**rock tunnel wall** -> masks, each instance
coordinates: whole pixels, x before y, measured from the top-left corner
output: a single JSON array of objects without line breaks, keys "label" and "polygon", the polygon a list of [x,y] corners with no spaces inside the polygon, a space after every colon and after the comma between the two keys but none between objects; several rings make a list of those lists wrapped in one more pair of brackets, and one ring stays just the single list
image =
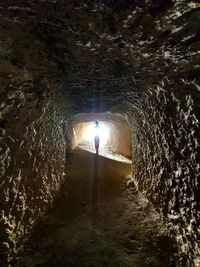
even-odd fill
[{"label": "rock tunnel wall", "polygon": [[[183,257],[190,255],[191,260],[199,250],[198,244],[199,236],[199,166],[199,144],[200,140],[199,135],[199,107],[198,109],[199,95],[198,86],[193,83],[189,84],[170,84],[161,84],[153,91],[153,95],[149,92],[140,104],[140,109],[134,112],[134,116],[131,116],[131,125],[134,125],[133,132],[134,145],[133,172],[133,176],[139,191],[144,192],[147,197],[160,209],[167,221],[168,225],[176,236],[181,247],[182,259],[188,261]],[[183,89],[180,95],[180,87]],[[170,92],[169,87],[173,88]]]},{"label": "rock tunnel wall", "polygon": [[46,210],[51,204],[63,181],[64,177],[66,146],[66,129],[68,120],[71,116],[71,107],[68,97],[59,80],[53,77],[58,70],[58,66],[53,59],[47,56],[49,52],[48,48],[44,48],[38,38],[30,35],[32,26],[28,22],[18,23],[14,21],[10,19],[1,20],[0,67],[1,72],[0,79],[1,86],[0,91],[1,106],[0,109],[0,134],[1,138],[0,163],[1,176],[0,181],[0,266],[7,266],[7,258],[16,253],[27,238],[35,222],[44,214]]},{"label": "rock tunnel wall", "polygon": [[[179,10],[178,6],[169,10],[166,15],[158,19],[161,26],[160,31],[157,37],[153,37],[151,42],[142,45],[143,55],[152,66],[146,69],[146,76],[148,83],[141,84],[143,91],[138,93],[133,91],[129,96],[130,110],[129,117],[132,130],[134,156],[133,161],[134,178],[139,190],[145,193],[148,198],[160,209],[173,233],[176,237],[180,247],[182,262],[183,265],[192,266],[192,261],[199,252],[199,217],[200,213],[199,204],[199,146],[200,142],[199,127],[199,106],[200,96],[199,91],[200,87],[199,72],[199,42],[197,38],[199,21],[199,9],[191,9],[186,5]],[[151,79],[156,74],[157,78],[157,83]],[[152,73],[148,76],[148,71],[158,69]],[[171,13],[171,18],[167,17]]]},{"label": "rock tunnel wall", "polygon": [[[1,106],[1,140],[3,145],[1,148],[1,169],[0,196],[1,214],[0,225],[1,261],[8,251],[16,252],[29,233],[30,229],[37,219],[43,215],[46,209],[50,205],[64,178],[65,156],[66,143],[65,138],[66,129],[64,128],[66,123],[65,110],[69,115],[69,110],[63,105],[58,96],[53,95],[42,90],[41,96],[39,86],[29,82],[17,84],[9,83],[9,88],[5,86],[5,90],[2,95],[3,99]],[[43,89],[47,86],[45,84]]]}]

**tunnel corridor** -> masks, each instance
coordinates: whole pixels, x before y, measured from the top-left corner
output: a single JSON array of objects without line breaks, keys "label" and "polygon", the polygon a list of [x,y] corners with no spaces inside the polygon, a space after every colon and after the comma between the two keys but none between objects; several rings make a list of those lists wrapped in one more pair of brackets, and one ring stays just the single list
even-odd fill
[{"label": "tunnel corridor", "polygon": [[162,223],[159,215],[148,201],[127,184],[131,173],[131,164],[96,155],[80,148],[76,147],[73,151],[67,162],[66,181],[61,188],[60,192],[55,201],[54,205],[36,227],[29,242],[25,248],[24,252],[18,260],[16,266],[22,267],[39,266],[67,266],[72,267],[83,266],[113,266],[117,267],[148,266],[156,267],[163,266],[169,266],[174,260],[174,255],[176,251],[175,241],[169,237],[169,233]]},{"label": "tunnel corridor", "polygon": [[[0,267],[58,267],[62,266],[81,267],[200,267],[200,77],[200,2],[196,0],[70,0],[0,0],[0,192]],[[104,132],[100,137],[99,156],[95,155],[93,126],[96,119]]]}]

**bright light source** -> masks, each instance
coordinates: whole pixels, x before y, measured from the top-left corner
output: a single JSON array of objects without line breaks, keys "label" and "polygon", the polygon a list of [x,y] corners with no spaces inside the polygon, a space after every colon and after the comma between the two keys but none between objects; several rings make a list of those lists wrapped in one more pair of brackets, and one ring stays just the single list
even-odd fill
[{"label": "bright light source", "polygon": [[99,136],[100,140],[100,146],[105,145],[107,144],[109,136],[109,130],[107,126],[103,123],[100,122],[98,128],[96,128],[94,123],[91,123],[91,125],[87,126],[84,130],[82,137],[82,139],[88,141],[92,143],[94,143],[94,138],[97,134]]}]

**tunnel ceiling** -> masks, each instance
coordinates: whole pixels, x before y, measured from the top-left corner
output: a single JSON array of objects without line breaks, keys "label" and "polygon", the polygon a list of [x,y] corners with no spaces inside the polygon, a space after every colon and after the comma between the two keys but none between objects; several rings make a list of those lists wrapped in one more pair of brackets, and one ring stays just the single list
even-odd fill
[{"label": "tunnel ceiling", "polygon": [[[133,98],[137,99],[139,95],[145,94],[146,89],[167,78],[173,77],[173,81],[181,76],[186,79],[194,79],[199,71],[199,64],[194,65],[196,69],[192,69],[190,63],[196,50],[198,50],[198,41],[199,7],[195,1],[189,1],[186,5],[185,1],[159,0],[141,1],[120,1],[11,1],[1,1],[0,8],[2,28],[1,57],[0,67],[4,70],[4,76],[0,77],[5,81],[5,88],[8,82],[7,77],[12,71],[12,80],[18,82],[31,81],[38,87],[37,83],[43,78],[44,84],[47,79],[49,87],[56,86],[58,91],[64,88],[72,100],[74,109],[80,112],[113,110],[124,112],[127,108],[127,99]],[[25,70],[28,75],[23,75]],[[182,25],[186,25],[181,30]]]}]

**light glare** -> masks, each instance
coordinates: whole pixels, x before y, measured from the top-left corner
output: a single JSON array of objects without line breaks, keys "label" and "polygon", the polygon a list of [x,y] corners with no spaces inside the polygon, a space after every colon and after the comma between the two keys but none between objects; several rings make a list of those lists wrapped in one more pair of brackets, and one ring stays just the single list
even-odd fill
[{"label": "light glare", "polygon": [[93,123],[91,125],[87,126],[84,130],[82,137],[83,140],[88,141],[91,143],[94,143],[94,138],[97,134],[99,136],[100,140],[100,146],[105,146],[107,144],[109,136],[109,130],[107,126],[103,123],[99,123],[99,127],[97,129]]}]

